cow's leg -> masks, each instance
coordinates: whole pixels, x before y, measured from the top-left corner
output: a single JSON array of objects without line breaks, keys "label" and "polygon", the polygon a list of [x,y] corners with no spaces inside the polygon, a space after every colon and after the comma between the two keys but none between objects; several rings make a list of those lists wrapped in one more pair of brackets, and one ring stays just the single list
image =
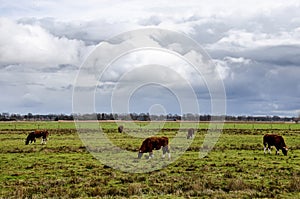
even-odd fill
[{"label": "cow's leg", "polygon": [[166,146],[162,149],[164,150],[163,159],[165,157],[165,153],[168,153],[168,159],[170,160],[171,159],[171,155],[169,150],[169,146]]},{"label": "cow's leg", "polygon": [[46,144],[49,139],[49,137],[45,137],[45,142],[44,140],[45,144]]},{"label": "cow's leg", "polygon": [[149,153],[149,159],[153,158],[154,156],[152,151],[150,152]]},{"label": "cow's leg", "polygon": [[138,159],[140,159],[143,155],[143,154],[140,150],[138,154]]},{"label": "cow's leg", "polygon": [[268,145],[268,153],[271,154],[271,146]]},{"label": "cow's leg", "polygon": [[166,149],[167,146],[165,146],[162,148],[163,152],[162,158],[165,158],[165,154],[167,150],[167,147]]},{"label": "cow's leg", "polygon": [[266,153],[267,148],[265,144],[264,146],[264,154],[266,154]]},{"label": "cow's leg", "polygon": [[42,139],[42,144],[46,144],[47,139],[48,138],[44,137]]}]

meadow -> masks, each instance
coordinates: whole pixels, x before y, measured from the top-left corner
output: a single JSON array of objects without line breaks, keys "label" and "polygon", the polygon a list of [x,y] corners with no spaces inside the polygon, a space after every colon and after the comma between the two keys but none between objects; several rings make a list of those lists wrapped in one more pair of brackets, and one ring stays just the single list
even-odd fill
[{"label": "meadow", "polygon": [[[300,198],[300,125],[289,123],[225,123],[223,131],[216,145],[204,158],[199,158],[199,151],[207,132],[208,123],[200,123],[194,139],[184,154],[178,160],[170,162],[166,159],[160,161],[169,163],[166,167],[147,173],[129,173],[114,169],[102,163],[88,151],[80,138],[73,122],[1,122],[0,127],[0,198],[189,198]],[[134,124],[123,122],[126,132],[121,134],[117,132],[117,124],[113,122],[104,122],[100,124],[104,132],[114,144],[119,146],[123,149],[137,153],[143,139],[131,136],[126,133],[134,133],[137,129],[148,134],[166,135],[171,139],[178,133],[179,122],[157,123],[151,126],[147,123],[139,122]],[[267,133],[276,133],[283,136],[289,148],[288,156],[275,155],[275,149],[272,150],[272,154],[263,154],[262,136]],[[28,133],[35,129],[48,129],[50,133],[49,140],[46,145],[41,145],[39,139],[35,144],[25,145],[24,141]],[[186,129],[196,124],[186,122],[180,130],[184,134]],[[76,123],[83,129],[88,129],[91,124],[87,122]],[[151,164],[155,159],[147,160],[145,154],[141,161]],[[161,151],[154,151],[154,158],[160,159]],[[221,126],[217,123],[212,127],[217,129]],[[181,142],[186,142],[184,135]]]}]

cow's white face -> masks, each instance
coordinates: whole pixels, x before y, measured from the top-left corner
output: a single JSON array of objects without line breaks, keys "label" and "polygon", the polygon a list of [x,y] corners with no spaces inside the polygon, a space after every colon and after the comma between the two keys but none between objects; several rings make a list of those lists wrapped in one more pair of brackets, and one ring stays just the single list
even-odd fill
[{"label": "cow's white face", "polygon": [[283,147],[282,151],[284,155],[287,155],[288,149],[287,147]]}]

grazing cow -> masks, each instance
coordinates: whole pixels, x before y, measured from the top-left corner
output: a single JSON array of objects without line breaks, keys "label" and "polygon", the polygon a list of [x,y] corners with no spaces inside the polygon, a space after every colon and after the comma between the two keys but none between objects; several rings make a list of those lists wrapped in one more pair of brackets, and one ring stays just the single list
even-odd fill
[{"label": "grazing cow", "polygon": [[282,136],[274,134],[266,134],[265,136],[264,134],[263,141],[264,149],[264,153],[266,153],[266,149],[268,149],[268,152],[271,153],[271,149],[270,151],[271,146],[275,146],[276,150],[276,154],[279,154],[279,150],[282,150],[283,154],[286,155],[287,155],[287,153],[288,149]]},{"label": "grazing cow", "polygon": [[124,128],[123,125],[119,125],[121,126],[118,126],[118,132],[121,133],[122,133]]},{"label": "grazing cow", "polygon": [[192,139],[194,136],[194,130],[195,129],[191,128],[189,129],[188,130],[187,139]]},{"label": "grazing cow", "polygon": [[160,150],[162,147],[163,152],[163,156],[162,157],[164,158],[166,153],[168,153],[168,157],[170,160],[171,156],[169,149],[169,144],[168,146],[169,141],[167,137],[149,137],[144,140],[139,150],[138,157],[139,160],[142,156],[144,152],[145,153],[149,152],[149,159],[153,157],[153,150]]},{"label": "grazing cow", "polygon": [[42,144],[46,144],[47,138],[49,134],[47,130],[36,130],[30,133],[29,134],[26,139],[25,144],[28,145],[30,143],[36,142],[36,138],[38,138],[42,137],[41,145]]}]

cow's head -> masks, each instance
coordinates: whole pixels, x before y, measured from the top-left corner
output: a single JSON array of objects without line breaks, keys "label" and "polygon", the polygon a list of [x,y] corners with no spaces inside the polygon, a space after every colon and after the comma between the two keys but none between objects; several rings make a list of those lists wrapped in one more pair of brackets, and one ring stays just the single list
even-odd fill
[{"label": "cow's head", "polygon": [[288,148],[287,147],[283,147],[282,150],[283,153],[286,157],[288,150]]}]

